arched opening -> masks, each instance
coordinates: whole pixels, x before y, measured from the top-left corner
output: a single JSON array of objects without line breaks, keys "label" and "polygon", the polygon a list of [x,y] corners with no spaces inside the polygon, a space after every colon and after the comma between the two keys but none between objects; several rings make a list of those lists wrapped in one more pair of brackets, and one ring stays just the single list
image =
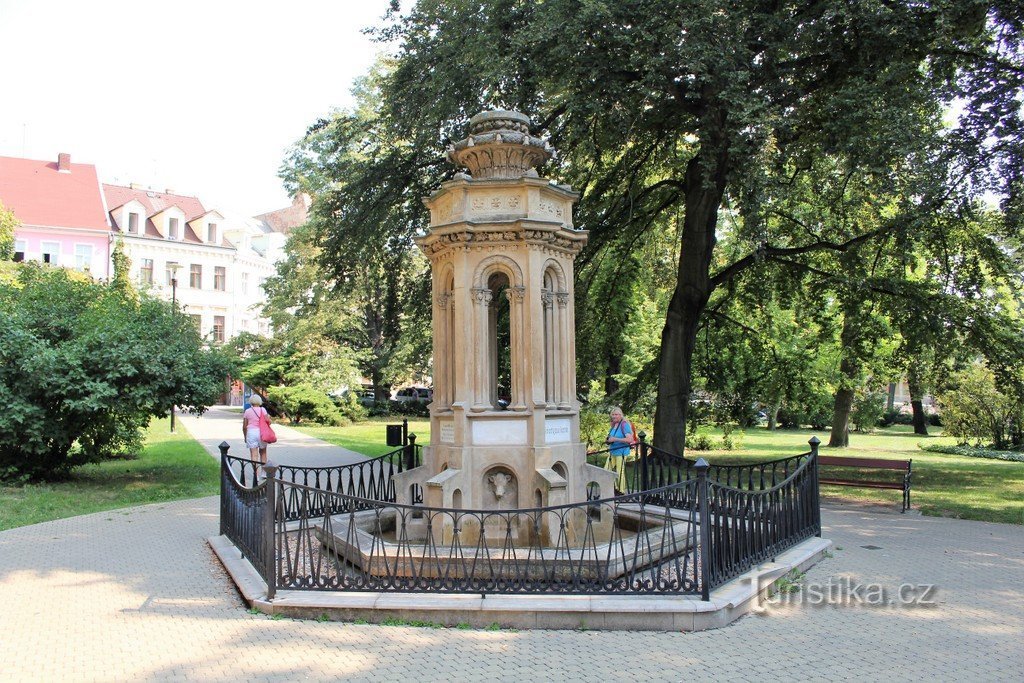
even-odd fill
[{"label": "arched opening", "polygon": [[570,406],[566,385],[571,376],[564,366],[567,350],[566,346],[568,333],[567,312],[568,295],[560,266],[554,261],[549,261],[544,271],[541,287],[541,297],[543,309],[543,332],[545,401],[548,409],[564,409]]},{"label": "arched opening", "polygon": [[568,480],[567,474],[567,470],[565,464],[561,462],[557,462],[553,464],[552,469],[564,479]]},{"label": "arched opening", "polygon": [[543,493],[539,488],[535,490],[534,506],[538,508],[543,507]]},{"label": "arched opening", "polygon": [[461,489],[454,489],[452,496],[452,507],[456,509],[462,509],[462,493]]},{"label": "arched opening", "polygon": [[487,286],[491,294],[488,311],[489,389],[490,404],[496,408],[504,411],[512,401],[512,350],[510,304],[508,293],[510,285],[508,276],[502,272],[495,272],[488,278]]}]

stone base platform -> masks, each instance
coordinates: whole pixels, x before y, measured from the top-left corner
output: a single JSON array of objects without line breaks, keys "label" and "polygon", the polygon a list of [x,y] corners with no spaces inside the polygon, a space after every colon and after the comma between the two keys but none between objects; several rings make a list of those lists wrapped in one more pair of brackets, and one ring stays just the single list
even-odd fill
[{"label": "stone base platform", "polygon": [[452,626],[464,624],[481,629],[496,624],[506,628],[683,631],[698,631],[725,626],[759,606],[774,584],[793,570],[804,571],[821,559],[832,546],[830,539],[810,538],[778,556],[775,561],[762,564],[713,591],[706,602],[695,596],[633,595],[478,595],[279,590],[273,600],[267,600],[265,583],[249,562],[241,557],[236,547],[224,535],[208,538],[209,544],[231,576],[246,602],[265,614],[307,619],[326,618],[339,621],[363,620],[373,623],[389,620],[427,621]]}]

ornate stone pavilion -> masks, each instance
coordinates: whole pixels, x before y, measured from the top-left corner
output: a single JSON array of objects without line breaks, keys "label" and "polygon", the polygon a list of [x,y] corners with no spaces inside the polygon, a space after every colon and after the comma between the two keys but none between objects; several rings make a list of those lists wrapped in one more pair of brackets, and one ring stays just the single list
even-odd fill
[{"label": "ornate stone pavilion", "polygon": [[539,177],[535,167],[553,156],[549,142],[531,134],[529,118],[513,111],[487,111],[471,118],[468,137],[449,147],[448,159],[470,171],[457,175],[424,200],[432,215],[428,232],[416,241],[432,265],[433,317],[434,401],[431,407],[431,441],[424,451],[424,465],[395,477],[398,502],[411,502],[420,490],[426,507],[498,510],[557,505],[613,494],[613,474],[586,464],[586,446],[580,442],[574,344],[573,261],[587,241],[587,232],[573,229],[572,208],[579,195],[570,188]]}]

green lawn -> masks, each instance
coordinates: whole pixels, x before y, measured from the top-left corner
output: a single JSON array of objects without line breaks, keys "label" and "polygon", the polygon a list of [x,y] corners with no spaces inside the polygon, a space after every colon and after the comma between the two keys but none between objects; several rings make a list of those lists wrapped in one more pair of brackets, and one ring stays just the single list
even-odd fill
[{"label": "green lawn", "polygon": [[[925,452],[918,448],[918,443],[952,444],[954,439],[941,436],[941,430],[932,429],[933,434],[926,437],[914,435],[909,426],[896,426],[871,434],[852,434],[850,449],[821,448],[821,454],[913,460],[912,504],[924,514],[1019,524],[1024,524],[1024,463],[1018,463]],[[807,441],[814,435],[827,444],[828,433],[809,430],[779,430],[772,432],[760,428],[732,434],[738,448],[731,451],[688,451],[688,457],[704,457],[711,463],[750,462],[786,457],[808,450]],[[301,426],[301,430],[311,435],[370,456],[380,455],[392,450],[385,445],[385,425],[401,423],[400,419],[380,418],[344,427]],[[825,496],[877,502],[899,506],[900,491],[823,486]],[[429,420],[410,420],[409,427],[420,443],[429,443]],[[875,471],[849,471],[851,477],[874,477]],[[884,471],[880,476],[899,477],[897,471]],[[721,431],[708,430],[715,440],[720,440]]]},{"label": "green lawn", "polygon": [[70,479],[66,481],[17,487],[0,487],[0,530],[84,514],[150,503],[214,495],[219,491],[218,462],[182,429],[173,435],[168,433],[168,419],[152,421],[148,430],[145,450],[137,460],[114,460],[82,466],[73,471]]},{"label": "green lawn", "polygon": [[[403,418],[370,418],[369,420],[343,427],[336,427],[313,425],[290,425],[305,433],[328,442],[372,457],[382,455],[396,449],[386,446],[386,424],[401,424]],[[428,444],[430,439],[430,424],[427,418],[409,418],[409,431],[416,436],[417,443]]]},{"label": "green lawn", "polygon": [[[914,460],[911,493],[912,506],[926,515],[952,517],[1018,524],[1024,524],[1024,463],[1002,461],[926,452],[918,448],[918,444],[953,444],[953,438],[941,436],[941,430],[930,428],[928,437],[915,435],[910,426],[895,426],[869,434],[850,434],[851,447],[844,449],[827,449],[828,433],[809,430],[781,430],[771,433],[764,429],[751,429],[741,434],[734,432],[733,437],[739,444],[734,451],[687,452],[689,458],[704,456],[710,463],[748,462],[782,457],[808,450],[807,442],[814,434],[823,442],[819,452],[824,455]],[[889,503],[898,507],[901,491],[823,486],[822,491],[825,496]],[[840,474],[861,477],[899,477],[898,471],[844,471]],[[708,430],[717,441],[721,435],[719,431]]]}]

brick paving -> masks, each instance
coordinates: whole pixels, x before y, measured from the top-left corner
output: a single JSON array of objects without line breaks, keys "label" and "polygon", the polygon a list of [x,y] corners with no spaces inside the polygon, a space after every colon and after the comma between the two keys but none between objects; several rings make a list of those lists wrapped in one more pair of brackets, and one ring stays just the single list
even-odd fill
[{"label": "brick paving", "polygon": [[214,497],[94,514],[0,532],[0,680],[122,681],[127,680],[377,680],[537,681],[684,680],[1021,680],[1024,663],[1024,527],[874,512],[866,509],[830,506],[824,511],[825,535],[836,542],[836,553],[810,570],[804,582],[823,583],[847,577],[884,584],[892,592],[902,583],[939,585],[936,607],[814,606],[774,603],[724,629],[695,633],[458,630],[281,620],[249,613],[203,539],[217,532],[217,502]]}]

